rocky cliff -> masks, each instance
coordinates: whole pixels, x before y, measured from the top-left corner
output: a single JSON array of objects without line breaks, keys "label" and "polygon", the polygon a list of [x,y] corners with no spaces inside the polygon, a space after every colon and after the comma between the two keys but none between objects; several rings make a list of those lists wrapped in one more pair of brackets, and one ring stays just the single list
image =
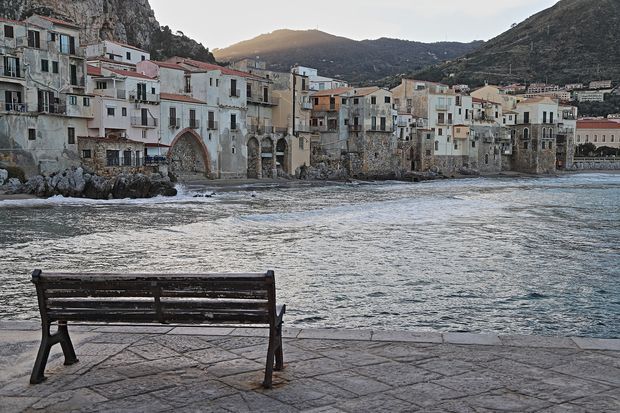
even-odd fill
[{"label": "rocky cliff", "polygon": [[71,21],[82,27],[82,44],[92,43],[102,39],[110,39],[126,43],[150,51],[153,59],[164,59],[178,54],[202,60],[214,61],[213,57],[207,48],[197,42],[182,35],[173,34],[169,27],[161,27],[157,21],[148,0],[0,0],[0,16],[12,19],[23,19],[35,13]]}]

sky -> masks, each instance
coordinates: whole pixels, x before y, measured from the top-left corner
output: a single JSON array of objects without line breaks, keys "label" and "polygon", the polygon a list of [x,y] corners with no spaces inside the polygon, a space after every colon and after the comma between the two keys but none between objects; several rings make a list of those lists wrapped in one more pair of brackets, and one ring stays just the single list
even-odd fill
[{"label": "sky", "polygon": [[279,29],[318,29],[325,32],[358,40],[387,37],[426,42],[488,40],[509,29],[511,24],[520,22],[532,15],[555,4],[557,0],[350,0],[343,1],[327,0],[296,1],[292,0],[240,0],[229,3],[222,1],[206,0],[149,0],[160,24],[169,26],[174,31],[180,31],[211,49],[221,48]]}]

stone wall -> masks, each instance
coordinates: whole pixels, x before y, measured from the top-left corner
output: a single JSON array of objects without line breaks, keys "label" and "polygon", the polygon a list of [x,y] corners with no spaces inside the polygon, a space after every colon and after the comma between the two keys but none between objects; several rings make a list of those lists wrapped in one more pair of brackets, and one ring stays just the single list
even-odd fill
[{"label": "stone wall", "polygon": [[596,160],[590,158],[586,160],[582,160],[575,158],[571,168],[566,168],[573,170],[620,170],[620,159],[608,160],[604,159]]},{"label": "stone wall", "polygon": [[[145,168],[140,160],[144,151],[144,144],[139,142],[124,139],[94,138],[81,137],[77,139],[80,153],[84,156],[84,151],[90,151],[90,158],[86,158],[82,155],[82,164],[90,170],[94,171],[98,175],[107,177],[116,176],[125,173],[131,174],[144,173],[151,170],[151,168]],[[132,155],[132,160],[131,165],[123,165],[122,159],[119,165],[108,166],[107,155],[108,150],[118,151],[121,157],[125,151],[130,151]],[[142,154],[136,163],[136,152]]]},{"label": "stone wall", "polygon": [[[515,145],[513,147],[512,171],[540,174],[552,173],[556,171],[556,137],[543,139],[542,127],[548,128],[551,125],[519,125],[515,127],[516,131]],[[527,127],[529,131],[529,138],[525,139],[523,130]],[[555,130],[551,135],[555,137]]]}]

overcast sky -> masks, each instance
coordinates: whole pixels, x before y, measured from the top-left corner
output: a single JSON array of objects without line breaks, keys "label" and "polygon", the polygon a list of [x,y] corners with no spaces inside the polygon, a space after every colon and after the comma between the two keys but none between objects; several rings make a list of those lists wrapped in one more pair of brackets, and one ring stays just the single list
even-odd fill
[{"label": "overcast sky", "polygon": [[211,49],[226,47],[237,42],[279,29],[317,29],[330,33],[358,40],[388,37],[428,42],[449,40],[466,42],[474,40],[488,40],[510,28],[510,24],[520,22],[535,13],[553,5],[558,0],[340,0],[313,0],[305,1],[283,0],[244,0],[231,2],[208,0],[149,0],[161,25],[169,25],[173,31],[179,30],[199,41]]}]

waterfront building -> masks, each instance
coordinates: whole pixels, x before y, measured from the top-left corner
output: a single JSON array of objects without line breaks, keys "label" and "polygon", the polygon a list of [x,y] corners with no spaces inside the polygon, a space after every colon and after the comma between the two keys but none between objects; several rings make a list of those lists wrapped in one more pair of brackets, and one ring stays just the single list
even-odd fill
[{"label": "waterfront building", "polygon": [[80,164],[77,141],[77,137],[87,135],[87,121],[93,117],[91,97],[85,91],[86,68],[83,49],[80,45],[79,28],[71,23],[42,16],[34,15],[23,21],[0,19],[0,118],[0,161],[21,167],[27,176],[55,171]]},{"label": "waterfront building", "polygon": [[574,96],[576,101],[581,102],[604,102],[606,94],[612,93],[613,89],[598,89],[596,90],[590,90],[578,91],[574,92]]},{"label": "waterfront building", "polygon": [[607,146],[616,149],[620,149],[620,122],[608,119],[581,119],[576,122],[577,133],[576,144],[592,143],[597,147]]}]

